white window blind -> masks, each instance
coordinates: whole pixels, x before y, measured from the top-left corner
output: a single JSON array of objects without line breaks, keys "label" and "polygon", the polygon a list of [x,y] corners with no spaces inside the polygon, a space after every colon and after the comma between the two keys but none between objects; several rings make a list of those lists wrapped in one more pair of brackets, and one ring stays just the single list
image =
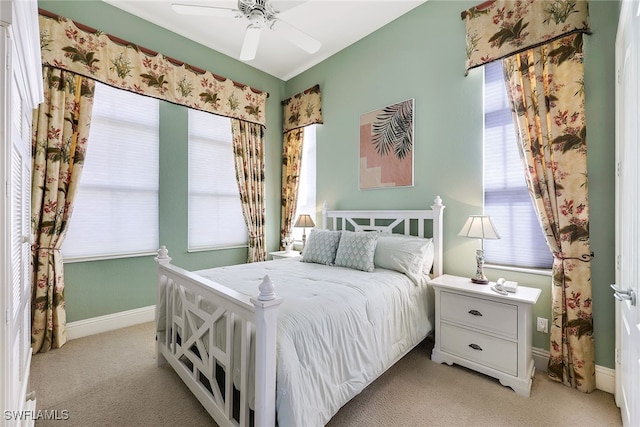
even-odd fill
[{"label": "white window blind", "polygon": [[[300,177],[296,213],[293,220],[293,225],[300,214],[310,214],[317,226],[321,226],[321,224],[317,224],[316,217],[316,125],[309,125],[304,128],[304,137],[302,158],[300,170]],[[293,227],[292,236],[295,240],[302,241],[303,228]],[[308,227],[305,234],[309,234]]]},{"label": "white window blind", "polygon": [[484,104],[485,108],[484,149],[484,213],[490,216],[501,238],[500,240],[483,240],[486,263],[529,268],[550,268],[552,264],[552,257],[546,243],[529,195],[524,176],[524,167],[518,153],[517,140],[504,80],[501,61],[495,61],[484,66]]},{"label": "white window blind", "polygon": [[188,246],[190,250],[244,246],[248,245],[248,233],[241,206],[236,176],[232,143],[231,122],[229,118],[189,109],[189,131],[188,154],[189,161],[188,182]]},{"label": "white window blind", "polygon": [[87,257],[91,258],[114,257],[153,252],[158,249],[159,129],[159,104],[158,100],[108,86],[97,82],[85,161],[67,236],[61,249],[65,258]]}]

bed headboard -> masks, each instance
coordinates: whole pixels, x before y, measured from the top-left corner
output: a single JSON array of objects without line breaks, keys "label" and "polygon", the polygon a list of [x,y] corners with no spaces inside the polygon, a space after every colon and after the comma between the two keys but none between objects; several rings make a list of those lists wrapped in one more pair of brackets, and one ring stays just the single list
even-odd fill
[{"label": "bed headboard", "polygon": [[[440,196],[437,196],[430,210],[328,210],[325,202],[322,211],[322,228],[337,230],[349,229],[355,231],[370,231],[374,230],[387,233],[395,233],[433,238],[434,250],[433,275],[437,277],[443,274],[443,211],[445,207]],[[431,220],[432,224],[430,236],[425,225],[426,220]]]}]

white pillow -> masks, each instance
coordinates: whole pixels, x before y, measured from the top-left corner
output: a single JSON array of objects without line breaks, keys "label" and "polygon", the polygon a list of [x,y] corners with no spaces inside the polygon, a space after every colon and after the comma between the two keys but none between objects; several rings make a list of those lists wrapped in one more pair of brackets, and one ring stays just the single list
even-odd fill
[{"label": "white pillow", "polygon": [[422,267],[424,275],[430,276],[434,260],[434,250],[435,250],[432,238],[428,238],[427,250],[424,257]]},{"label": "white pillow", "polygon": [[332,265],[335,259],[338,246],[341,236],[341,232],[339,231],[312,229],[306,240],[306,242],[302,252],[302,261],[327,265]]},{"label": "white pillow", "polygon": [[374,263],[376,267],[389,269],[400,272],[406,275],[415,283],[419,283],[421,276],[429,274],[433,261],[433,244],[432,239],[401,235],[379,234],[374,257]]},{"label": "white pillow", "polygon": [[374,272],[374,257],[378,235],[378,232],[356,232],[343,230],[337,251],[334,265],[370,272]]}]

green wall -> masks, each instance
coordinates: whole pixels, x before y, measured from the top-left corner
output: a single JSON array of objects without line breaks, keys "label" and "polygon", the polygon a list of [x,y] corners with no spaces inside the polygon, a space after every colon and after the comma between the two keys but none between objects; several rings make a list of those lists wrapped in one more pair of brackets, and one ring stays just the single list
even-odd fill
[{"label": "green wall", "polygon": [[[445,1],[431,0],[369,36],[287,82],[286,92],[290,96],[318,82],[322,88],[324,124],[317,127],[317,199],[320,205],[325,199],[331,208],[364,208],[413,209],[429,207],[436,195],[441,195],[446,206],[445,213],[444,269],[446,273],[467,276],[474,275],[476,243],[456,236],[468,215],[481,213],[483,193],[482,178],[482,70],[473,70],[464,77],[464,25],[459,16],[463,9],[476,5],[479,1]],[[592,35],[586,38],[585,67],[587,113],[591,227],[591,244],[596,256],[592,263],[593,299],[597,365],[614,368],[614,301],[608,286],[614,279],[614,44],[620,2],[590,1]],[[407,188],[360,191],[358,187],[359,114],[408,98],[415,98],[415,186]],[[494,280],[503,275],[522,284],[542,289],[542,295],[534,309],[534,316],[550,318],[550,277],[487,269],[488,278]],[[533,347],[549,349],[549,334],[534,332]]]},{"label": "green wall", "polygon": [[[58,14],[193,65],[251,86],[269,93],[266,110],[267,123],[266,140],[266,190],[267,246],[273,251],[279,243],[281,134],[282,109],[280,105],[285,89],[283,81],[227,56],[211,50],[105,3],[93,0],[61,1],[39,0],[39,7]],[[237,249],[187,253],[187,108],[160,101],[160,243],[166,245],[174,262],[184,268],[195,269],[246,262],[247,249]],[[153,256],[65,264],[65,296],[68,322],[80,320],[147,306],[155,304],[156,288],[155,260]]]},{"label": "green wall", "polygon": [[[473,70],[464,77],[464,28],[459,12],[479,2],[432,0],[289,81],[285,82],[98,1],[39,1],[41,7],[186,62],[269,92],[266,135],[267,243],[271,251],[278,245],[279,213],[281,100],[318,83],[322,87],[324,124],[317,127],[317,198],[319,205],[326,200],[331,208],[423,209],[430,206],[435,196],[440,194],[445,204],[445,273],[469,276],[474,273],[476,244],[456,236],[468,214],[481,213],[482,206],[482,70]],[[597,365],[614,368],[614,301],[608,288],[614,277],[614,46],[619,1],[590,1],[592,35],[586,38],[585,56],[591,219],[591,244],[596,256],[592,263],[593,298]],[[160,238],[177,264],[190,269],[244,262],[247,250],[227,250],[187,254],[186,169],[186,110],[163,101],[161,105],[160,192]],[[408,98],[415,98],[415,186],[408,188],[360,191],[358,187],[359,114]],[[73,321],[155,304],[155,264],[152,256],[127,259],[66,264],[67,321]],[[542,289],[542,295],[534,310],[534,316],[550,318],[550,277],[487,269],[490,280],[505,276],[522,284]],[[533,347],[549,349],[548,335],[534,332]]]}]

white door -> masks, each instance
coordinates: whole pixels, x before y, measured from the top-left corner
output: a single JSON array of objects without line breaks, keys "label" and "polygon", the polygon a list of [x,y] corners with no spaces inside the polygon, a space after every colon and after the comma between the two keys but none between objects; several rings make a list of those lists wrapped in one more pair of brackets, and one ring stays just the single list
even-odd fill
[{"label": "white door", "polygon": [[618,170],[616,180],[616,282],[614,295],[618,301],[616,309],[616,402],[620,407],[624,426],[640,426],[640,420],[640,337],[640,312],[637,300],[639,290],[640,270],[638,263],[640,256],[640,200],[638,196],[640,189],[640,174],[638,170],[640,163],[640,127],[638,121],[640,110],[640,74],[640,0],[626,0],[623,1],[616,43],[616,64],[617,74],[616,97],[616,157]]},{"label": "white door", "polygon": [[[26,392],[30,355],[30,303],[30,266],[29,227],[30,159],[29,119],[22,101],[23,97],[19,90],[18,83],[11,64],[15,60],[12,40],[4,27],[0,27],[4,57],[11,62],[4,67],[3,92],[9,95],[5,99],[0,110],[4,110],[3,124],[4,154],[3,172],[6,192],[2,202],[4,218],[4,246],[2,263],[4,272],[3,283],[4,332],[3,337],[4,361],[3,365],[4,410],[17,411],[24,408],[23,400]],[[2,416],[5,421],[11,421],[19,416],[3,412]]]},{"label": "white door", "polygon": [[27,412],[35,409],[35,400],[26,400],[31,356],[30,335],[30,232],[31,124],[33,110],[42,99],[42,77],[38,53],[37,4],[30,0],[0,1],[0,105],[0,195],[0,273],[0,364],[0,426],[33,425],[33,419]]}]

